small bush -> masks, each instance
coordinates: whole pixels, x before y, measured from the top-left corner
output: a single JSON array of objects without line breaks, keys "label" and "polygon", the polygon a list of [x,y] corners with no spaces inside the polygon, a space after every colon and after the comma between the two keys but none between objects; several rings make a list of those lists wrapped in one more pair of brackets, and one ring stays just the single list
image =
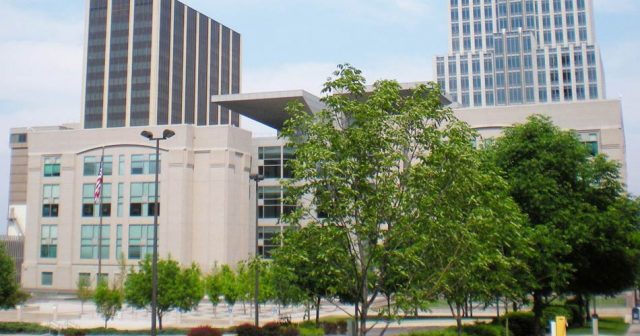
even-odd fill
[{"label": "small bush", "polygon": [[262,326],[262,331],[261,335],[266,336],[280,336],[281,334],[281,329],[282,329],[280,324],[276,322],[270,322]]},{"label": "small bush", "polygon": [[44,333],[48,332],[49,328],[48,328],[36,323],[14,322],[0,322],[0,333]]},{"label": "small bush", "polygon": [[201,326],[194,328],[190,329],[188,334],[186,335],[189,336],[221,336],[222,332],[218,329],[213,328],[208,326]]},{"label": "small bush", "polygon": [[[286,326],[288,327],[283,327],[280,335],[285,336],[300,336],[302,332],[302,329],[298,330],[299,329],[293,326]],[[318,329],[321,333],[322,331],[323,330]],[[318,336],[322,336],[322,333],[321,334]],[[308,336],[312,336],[310,335],[305,335]]]},{"label": "small bush", "polygon": [[[319,328],[311,327],[300,327],[299,329],[299,336],[323,336],[325,334],[324,333],[323,329]],[[284,335],[284,333],[283,332],[283,336],[293,336],[291,335]],[[298,329],[295,330],[298,331]],[[297,336],[298,336],[298,335],[294,335]]]},{"label": "small bush", "polygon": [[[505,336],[505,331],[503,326],[495,325],[491,325],[480,323],[479,324],[469,325],[463,326],[463,332],[469,335],[478,336]],[[452,329],[455,330],[457,329]]]},{"label": "small bush", "polygon": [[504,327],[507,316],[509,319],[509,330],[513,336],[528,336],[533,335],[533,331],[536,323],[533,313],[529,312],[512,312],[502,316],[498,319],[493,320],[492,324],[496,324]]},{"label": "small bush", "polygon": [[321,324],[322,329],[324,330],[324,334],[327,334],[334,335],[338,334],[338,324],[337,322],[327,321],[322,321]]},{"label": "small bush", "polygon": [[85,336],[87,333],[87,331],[82,329],[68,328],[70,329],[65,329],[60,332],[65,336]]},{"label": "small bush", "polygon": [[571,310],[564,306],[547,306],[543,311],[541,324],[545,326],[549,326],[549,321],[554,320],[558,316],[564,316],[569,324],[573,324],[573,318]]},{"label": "small bush", "polygon": [[[425,331],[412,332],[408,335],[410,336],[458,336],[457,332],[454,330],[449,329],[445,329],[443,330],[433,330]],[[463,333],[462,335],[464,336],[468,336],[467,334]]]},{"label": "small bush", "polygon": [[235,327],[235,331],[238,335],[239,336],[262,336],[262,333],[260,328],[252,324],[245,323]]}]

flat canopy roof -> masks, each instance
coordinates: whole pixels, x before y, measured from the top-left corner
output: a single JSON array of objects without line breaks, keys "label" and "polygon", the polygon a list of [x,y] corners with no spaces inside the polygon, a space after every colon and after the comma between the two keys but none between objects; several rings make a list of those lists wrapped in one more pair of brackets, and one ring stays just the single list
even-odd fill
[{"label": "flat canopy roof", "polygon": [[324,107],[324,103],[320,102],[319,98],[303,90],[294,90],[292,91],[285,91],[220,95],[212,96],[212,102],[232,110],[238,113],[275,129],[280,130],[289,116],[285,111],[286,105],[292,101],[296,101],[303,104],[307,112],[311,114],[319,111]]},{"label": "flat canopy roof", "polygon": [[[309,114],[315,113],[323,109],[325,106],[320,100],[320,98],[304,90],[293,90],[289,91],[283,91],[252,93],[229,94],[212,96],[211,101],[251,119],[278,130],[282,129],[284,123],[290,116],[284,111],[288,103],[295,101],[301,103]],[[401,83],[401,94],[409,94],[410,90],[425,82],[416,82],[414,83]],[[445,105],[451,104],[451,100],[445,96],[441,96],[441,102]],[[373,90],[373,86],[368,86],[367,91]]]}]

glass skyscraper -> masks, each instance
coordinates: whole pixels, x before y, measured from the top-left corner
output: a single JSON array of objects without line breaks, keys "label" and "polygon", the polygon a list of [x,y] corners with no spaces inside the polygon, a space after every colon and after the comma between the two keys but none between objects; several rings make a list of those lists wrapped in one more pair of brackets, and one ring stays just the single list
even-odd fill
[{"label": "glass skyscraper", "polygon": [[592,0],[449,0],[449,52],[447,56],[437,56],[434,60],[434,72],[441,87],[462,107],[475,107],[562,102],[605,99],[604,76],[601,58],[595,35]]},{"label": "glass skyscraper", "polygon": [[219,94],[240,93],[240,34],[226,27],[176,0],[87,0],[87,16],[82,123],[83,128],[92,128],[184,124],[207,125],[226,124],[239,125],[239,115],[210,102],[210,96]]}]

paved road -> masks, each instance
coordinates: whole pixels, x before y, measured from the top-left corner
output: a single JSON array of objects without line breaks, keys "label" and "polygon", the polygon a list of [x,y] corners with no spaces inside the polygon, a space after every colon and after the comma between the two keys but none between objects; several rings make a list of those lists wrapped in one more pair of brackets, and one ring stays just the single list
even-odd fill
[{"label": "paved road", "polygon": [[637,324],[632,324],[627,333],[627,336],[640,336],[640,324],[636,323]]}]

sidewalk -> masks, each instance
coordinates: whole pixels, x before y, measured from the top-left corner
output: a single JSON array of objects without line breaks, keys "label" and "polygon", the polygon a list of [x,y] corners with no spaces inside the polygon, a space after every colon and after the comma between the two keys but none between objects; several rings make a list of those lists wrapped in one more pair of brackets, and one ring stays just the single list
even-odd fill
[{"label": "sidewalk", "polygon": [[627,336],[640,336],[640,324],[631,324],[631,325],[627,333]]}]

